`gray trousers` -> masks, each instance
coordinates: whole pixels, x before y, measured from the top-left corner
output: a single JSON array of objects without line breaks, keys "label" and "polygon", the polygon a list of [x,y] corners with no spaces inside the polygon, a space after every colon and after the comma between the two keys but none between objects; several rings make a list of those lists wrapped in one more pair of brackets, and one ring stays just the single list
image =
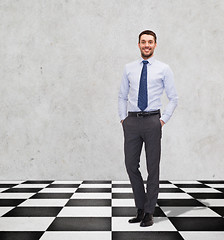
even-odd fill
[{"label": "gray trousers", "polygon": [[[127,171],[131,184],[135,200],[135,204],[138,209],[143,209],[147,213],[153,214],[154,213],[159,191],[159,168],[161,149],[161,140],[162,132],[160,120],[160,114],[143,117],[139,118],[137,117],[129,116],[125,119],[123,123],[124,137],[124,142],[125,164]],[[146,162],[148,175],[147,182],[146,193],[145,190],[143,179],[139,170],[140,157],[143,144],[145,144]]]}]

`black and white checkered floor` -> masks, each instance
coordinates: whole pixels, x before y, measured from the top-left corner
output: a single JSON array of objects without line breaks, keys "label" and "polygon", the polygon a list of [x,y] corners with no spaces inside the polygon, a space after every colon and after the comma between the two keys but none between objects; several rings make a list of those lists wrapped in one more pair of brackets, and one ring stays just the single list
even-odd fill
[{"label": "black and white checkered floor", "polygon": [[128,219],[134,216],[136,212],[131,187],[128,181],[54,181],[0,181],[0,240],[34,240],[38,239],[45,240],[85,240],[132,240],[136,239],[141,240],[147,239],[172,240],[180,239],[193,240],[202,240],[212,239],[219,240],[224,239],[224,181],[160,181],[160,192],[154,216],[154,226],[143,228],[136,224],[129,224]]}]

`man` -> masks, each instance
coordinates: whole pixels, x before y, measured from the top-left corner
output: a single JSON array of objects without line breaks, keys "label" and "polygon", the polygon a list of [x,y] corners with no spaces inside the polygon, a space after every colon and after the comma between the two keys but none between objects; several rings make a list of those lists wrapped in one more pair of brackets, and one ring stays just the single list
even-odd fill
[{"label": "man", "polygon": [[[138,46],[141,53],[141,58],[126,65],[123,76],[119,94],[118,103],[119,116],[124,129],[124,142],[125,164],[129,178],[131,183],[137,210],[137,216],[129,220],[129,223],[135,223],[140,222],[140,226],[144,227],[153,225],[153,216],[158,196],[159,188],[159,169],[161,146],[162,127],[171,117],[177,105],[177,94],[174,86],[173,73],[168,65],[159,61],[154,58],[154,51],[157,45],[157,38],[155,32],[148,30],[140,32]],[[148,176],[147,181],[146,194],[142,177],[139,168],[140,158],[143,142],[145,146],[146,159]],[[160,99],[164,88],[169,101],[161,117],[160,110],[162,105]]]}]

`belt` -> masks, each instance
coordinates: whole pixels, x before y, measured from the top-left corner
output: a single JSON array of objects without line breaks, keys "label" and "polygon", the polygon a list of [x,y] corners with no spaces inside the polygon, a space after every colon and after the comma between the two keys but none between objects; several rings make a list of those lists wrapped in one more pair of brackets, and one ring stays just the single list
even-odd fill
[{"label": "belt", "polygon": [[142,112],[128,112],[128,116],[132,117],[136,117],[140,118],[149,116],[154,115],[160,114],[160,110],[154,110],[156,111]]}]

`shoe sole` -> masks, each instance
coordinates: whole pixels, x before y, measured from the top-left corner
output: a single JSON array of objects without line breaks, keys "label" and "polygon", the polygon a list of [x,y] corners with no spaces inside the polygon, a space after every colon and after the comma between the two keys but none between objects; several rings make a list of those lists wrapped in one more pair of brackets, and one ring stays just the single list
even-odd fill
[{"label": "shoe sole", "polygon": [[140,223],[142,221],[131,222],[127,221],[132,224],[133,223]]},{"label": "shoe sole", "polygon": [[140,227],[148,227],[153,225],[155,223],[151,222],[148,222],[150,223],[144,224],[145,225],[140,224]]}]

